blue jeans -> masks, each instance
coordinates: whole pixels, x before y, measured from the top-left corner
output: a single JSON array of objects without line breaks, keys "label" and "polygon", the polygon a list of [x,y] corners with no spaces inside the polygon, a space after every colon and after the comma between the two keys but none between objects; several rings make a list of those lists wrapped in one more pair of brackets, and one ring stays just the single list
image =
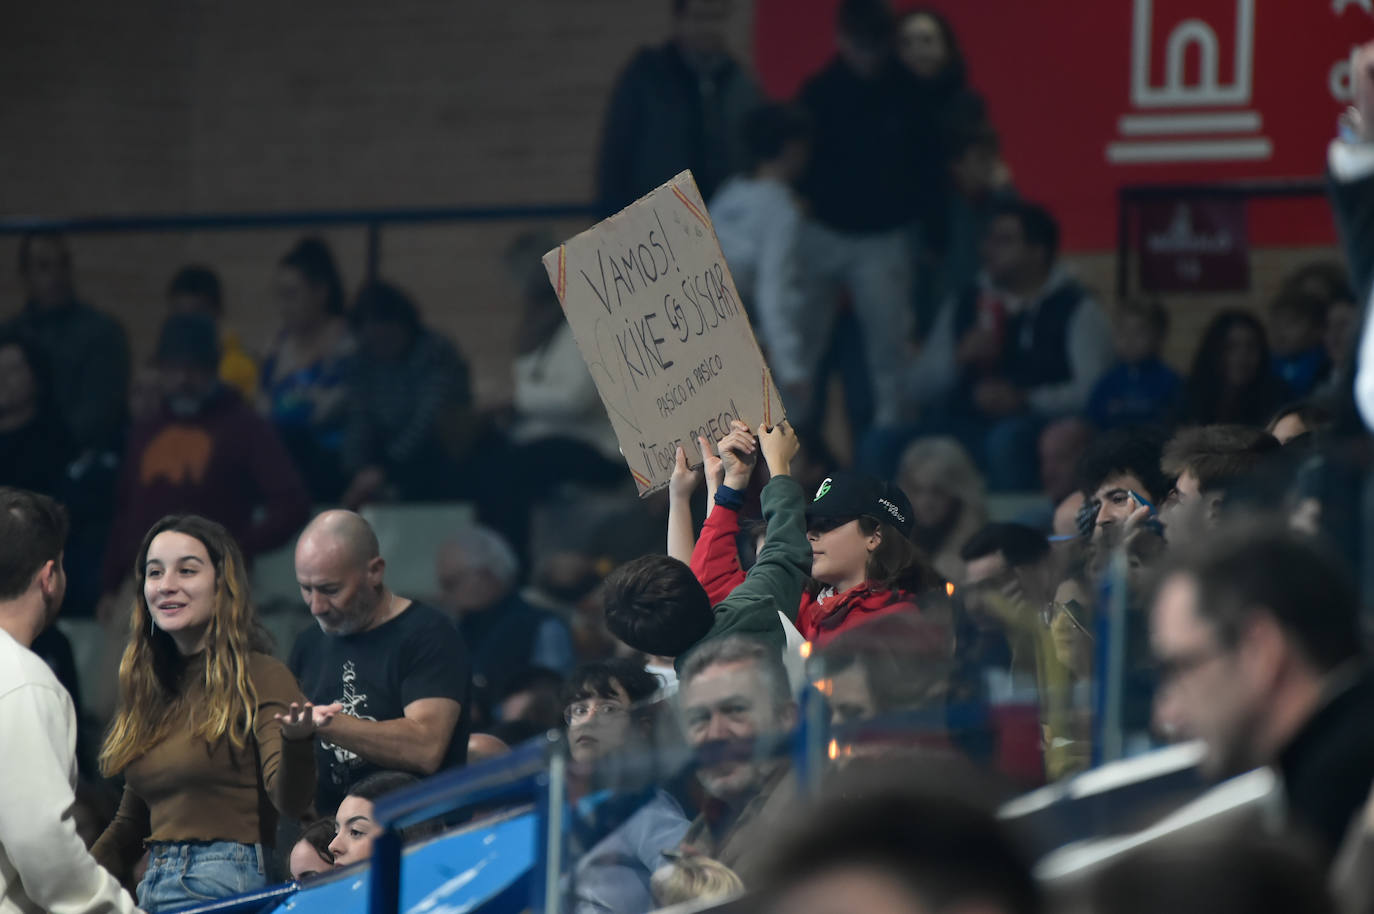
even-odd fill
[{"label": "blue jeans", "polygon": [[191,842],[187,843],[155,843],[150,846],[150,860],[145,875],[136,888],[139,908],[153,914],[227,898],[264,888],[268,884],[262,845],[247,845],[230,842]]}]

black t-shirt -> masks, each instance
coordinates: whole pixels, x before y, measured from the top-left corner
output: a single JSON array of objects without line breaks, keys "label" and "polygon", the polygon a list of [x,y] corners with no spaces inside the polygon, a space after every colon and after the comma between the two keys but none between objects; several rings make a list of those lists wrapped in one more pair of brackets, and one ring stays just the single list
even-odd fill
[{"label": "black t-shirt", "polygon": [[[464,765],[470,732],[471,670],[467,648],[457,629],[446,616],[429,606],[416,602],[395,618],[374,629],[350,635],[330,636],[313,625],[297,638],[288,663],[306,697],[315,704],[342,703],[343,712],[367,721],[401,719],[406,705],[422,698],[450,698],[461,703],[461,714],[441,767],[448,768]],[[323,733],[316,742],[318,778],[316,810],[322,815],[332,815],[352,784],[384,768],[361,759],[352,752],[331,744]]]}]

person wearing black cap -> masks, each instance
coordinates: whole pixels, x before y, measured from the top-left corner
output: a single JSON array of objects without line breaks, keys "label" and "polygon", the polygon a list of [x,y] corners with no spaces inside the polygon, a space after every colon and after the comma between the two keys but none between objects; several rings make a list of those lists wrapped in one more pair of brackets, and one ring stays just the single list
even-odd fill
[{"label": "person wearing black cap", "polygon": [[106,549],[102,578],[103,593],[111,597],[131,572],[134,556],[144,532],[165,515],[189,512],[223,523],[240,544],[247,559],[285,544],[309,518],[310,501],[304,486],[274,430],[234,390],[223,385],[217,376],[220,354],[214,321],[202,314],[174,314],[164,322],[154,357],[163,389],[161,410],[132,430],[118,483],[115,517]]},{"label": "person wearing black cap", "polygon": [[[795,624],[802,635],[820,649],[841,633],[880,616],[917,609],[917,595],[942,584],[923,553],[909,539],[915,521],[909,500],[897,486],[864,474],[840,472],[825,479],[806,510],[807,537],[813,554],[810,580],[802,594]],[[718,502],[703,528],[692,557],[692,568],[713,602],[721,601],[745,578],[733,540],[738,527],[737,507]]]}]

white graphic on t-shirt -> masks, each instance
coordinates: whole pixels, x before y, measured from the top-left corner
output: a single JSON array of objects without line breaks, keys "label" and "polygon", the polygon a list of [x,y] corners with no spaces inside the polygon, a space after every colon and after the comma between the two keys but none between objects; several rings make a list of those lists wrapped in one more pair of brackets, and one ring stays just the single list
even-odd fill
[{"label": "white graphic on t-shirt", "polygon": [[[356,690],[357,677],[354,662],[350,660],[344,662],[341,673],[342,695],[337,701],[342,707],[341,712],[362,720],[376,721],[376,718],[363,713],[366,709],[368,696]],[[335,763],[331,768],[331,777],[336,785],[344,782],[347,770],[358,758],[356,753],[338,746],[324,738],[321,743],[324,749],[333,753]]]}]

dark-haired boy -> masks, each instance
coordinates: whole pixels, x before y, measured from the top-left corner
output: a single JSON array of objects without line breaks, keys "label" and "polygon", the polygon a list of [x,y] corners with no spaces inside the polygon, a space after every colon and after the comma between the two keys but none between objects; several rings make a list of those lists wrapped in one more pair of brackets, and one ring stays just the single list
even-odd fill
[{"label": "dark-haired boy", "polygon": [[[608,630],[628,646],[653,656],[680,658],[700,642],[730,634],[748,635],[764,641],[782,651],[786,640],[778,612],[794,621],[813,554],[806,536],[805,515],[807,500],[801,486],[790,476],[791,462],[799,448],[792,426],[785,422],[771,429],[759,429],[760,448],[771,476],[760,497],[767,528],[765,544],[744,582],[715,607],[687,564],[664,555],[643,556],[620,567],[606,579],[604,602]],[[743,492],[723,484],[715,494],[717,504],[738,509],[743,503]],[[748,461],[748,456],[726,448],[722,456],[729,477],[731,466]]]}]

